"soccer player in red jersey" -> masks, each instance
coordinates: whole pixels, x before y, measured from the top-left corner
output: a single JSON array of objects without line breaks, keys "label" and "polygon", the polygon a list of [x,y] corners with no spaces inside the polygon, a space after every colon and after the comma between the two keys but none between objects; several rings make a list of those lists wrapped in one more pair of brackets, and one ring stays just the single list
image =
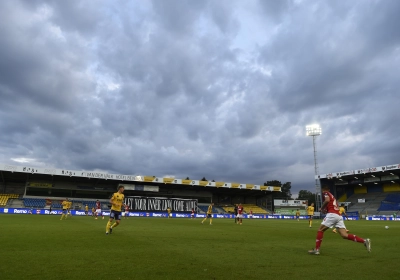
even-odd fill
[{"label": "soccer player in red jersey", "polygon": [[243,207],[241,203],[238,206],[238,212],[237,216],[238,224],[242,225],[243,211]]},{"label": "soccer player in red jersey", "polygon": [[[96,220],[98,215],[102,216],[101,205],[100,201],[98,199],[96,202],[96,207],[95,218]],[[104,219],[104,215],[102,218]]]},{"label": "soccer player in red jersey", "polygon": [[127,205],[125,205],[125,219],[127,219],[129,215],[129,206]]},{"label": "soccer player in red jersey", "polygon": [[308,251],[309,254],[320,255],[320,248],[323,238],[324,232],[332,226],[336,227],[339,233],[343,239],[345,239],[356,242],[363,243],[366,248],[368,252],[371,252],[371,243],[370,239],[364,239],[357,236],[353,234],[348,234],[342,218],[339,213],[339,208],[337,202],[335,198],[329,191],[329,186],[323,186],[322,189],[324,201],[320,209],[320,212],[327,213],[317,232],[316,243],[315,249],[314,249]]},{"label": "soccer player in red jersey", "polygon": [[191,218],[192,219],[194,219],[195,215],[194,207],[193,209],[192,207]]}]

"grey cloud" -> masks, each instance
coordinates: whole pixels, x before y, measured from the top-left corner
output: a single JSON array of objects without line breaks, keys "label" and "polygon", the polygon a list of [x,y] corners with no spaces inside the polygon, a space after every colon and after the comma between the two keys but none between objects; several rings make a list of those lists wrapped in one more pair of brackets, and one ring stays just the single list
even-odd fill
[{"label": "grey cloud", "polygon": [[[399,37],[397,12],[400,5],[395,1],[376,2],[366,5],[360,2],[274,1],[249,1],[250,8],[238,1],[173,1],[133,2],[111,5],[106,2],[87,3],[82,1],[26,1],[11,5],[3,1],[0,5],[0,41],[2,48],[0,55],[0,127],[4,133],[0,134],[0,162],[12,163],[11,158],[33,158],[35,164],[74,169],[101,170],[117,173],[183,177],[258,184],[273,179],[292,182],[294,190],[314,188],[312,139],[305,136],[305,126],[311,122],[320,122],[324,133],[318,139],[318,151],[321,173],[357,168],[361,164],[382,165],[398,161],[398,138],[397,64]],[[248,8],[259,20],[260,33],[265,35],[265,44],[254,41],[244,28],[247,14],[239,11]],[[250,40],[245,44],[236,44],[239,39]],[[46,6],[52,13],[40,14]]]}]

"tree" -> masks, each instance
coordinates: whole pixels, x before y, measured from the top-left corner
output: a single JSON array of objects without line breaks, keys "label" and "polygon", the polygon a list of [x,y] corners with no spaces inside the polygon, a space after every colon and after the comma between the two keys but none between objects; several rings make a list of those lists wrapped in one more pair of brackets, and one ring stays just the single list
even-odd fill
[{"label": "tree", "polygon": [[[281,188],[281,192],[274,192],[273,194],[273,198],[279,199],[283,199],[287,200],[291,199],[292,194],[291,193],[291,182],[287,182],[278,186],[282,187]],[[266,183],[273,182],[275,181],[273,181],[266,181],[268,182]],[[281,183],[278,181],[276,181],[274,182],[278,182]]]},{"label": "tree", "polygon": [[190,180],[189,176],[188,178],[187,176],[185,180]]},{"label": "tree", "polygon": [[315,194],[307,190],[300,190],[298,196],[298,198],[296,199],[303,200],[308,200],[308,202],[309,204],[314,203],[315,205]]},{"label": "tree", "polygon": [[277,186],[281,187],[282,185],[282,183],[280,181],[276,180],[272,180],[270,181],[266,181],[264,184],[264,186]]},{"label": "tree", "polygon": [[284,194],[285,194],[287,199],[291,199],[292,196],[291,191],[291,182],[287,182],[283,184],[281,190],[283,195]]},{"label": "tree", "polygon": [[204,177],[200,180],[203,181],[209,181]]}]

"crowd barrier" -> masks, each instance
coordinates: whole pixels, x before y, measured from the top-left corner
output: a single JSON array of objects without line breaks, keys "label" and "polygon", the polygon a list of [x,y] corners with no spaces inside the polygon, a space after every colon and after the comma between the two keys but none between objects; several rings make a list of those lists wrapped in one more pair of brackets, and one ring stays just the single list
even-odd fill
[{"label": "crowd barrier", "polygon": [[393,216],[366,216],[365,219],[371,221],[400,221],[400,218],[396,217],[395,219]]},{"label": "crowd barrier", "polygon": [[[0,208],[0,214],[24,214],[47,215],[61,215],[63,211],[59,209],[50,211],[48,209],[41,209],[19,208]],[[248,218],[257,219],[295,219],[298,217],[291,215],[277,215],[255,214],[251,215],[247,214],[243,214],[243,218],[248,219]],[[127,217],[167,217],[168,214],[165,212],[129,212]],[[173,218],[191,218],[191,213],[171,213]],[[230,219],[234,218],[234,214],[212,214],[212,218],[223,218]],[[74,216],[84,216],[86,215],[85,211],[79,210],[70,210],[70,213]],[[195,218],[202,218],[206,217],[206,214],[195,214]],[[110,216],[110,211],[102,211],[102,216]],[[357,216],[349,216],[349,220],[357,220],[360,218]],[[307,220],[309,216],[300,216],[299,219],[303,220]],[[92,216],[92,211],[89,211],[87,215]],[[126,213],[122,212],[123,216]]]}]

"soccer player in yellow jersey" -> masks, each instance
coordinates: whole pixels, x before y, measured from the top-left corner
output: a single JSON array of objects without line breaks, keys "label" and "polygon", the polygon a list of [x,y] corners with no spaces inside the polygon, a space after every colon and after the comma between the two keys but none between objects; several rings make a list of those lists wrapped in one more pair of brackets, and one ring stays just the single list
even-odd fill
[{"label": "soccer player in yellow jersey", "polygon": [[205,220],[206,222],[207,218],[210,218],[210,225],[212,225],[212,215],[213,207],[214,203],[211,203],[208,207],[207,213],[205,218],[203,219],[201,223],[203,224]]},{"label": "soccer player in yellow jersey", "polygon": [[306,211],[307,211],[308,218],[309,222],[309,226],[311,229],[312,225],[312,221],[314,213],[314,203],[311,203],[311,205],[307,207]]},{"label": "soccer player in yellow jersey", "polygon": [[85,215],[88,216],[88,212],[89,208],[87,204],[85,206]]},{"label": "soccer player in yellow jersey", "polygon": [[[342,217],[345,216],[348,220],[348,217],[345,210],[344,205],[343,203],[339,208],[339,212]],[[334,228],[333,231],[335,233],[337,233],[336,228]],[[345,228],[347,233],[348,232],[350,231],[346,229],[348,228]]]},{"label": "soccer player in yellow jersey", "polygon": [[68,201],[67,215],[66,218],[69,216],[72,217],[71,210],[72,205],[72,201]]},{"label": "soccer player in yellow jersey", "polygon": [[62,220],[65,216],[65,220],[67,217],[67,213],[69,204],[68,199],[68,198],[62,202],[62,215],[60,220]]},{"label": "soccer player in yellow jersey", "polygon": [[[117,192],[113,194],[113,195],[110,200],[111,205],[112,204],[111,208],[110,217],[108,222],[106,226],[106,234],[112,233],[113,229],[113,228],[117,227],[120,223],[121,217],[121,209],[124,203],[124,193],[123,195],[124,190],[124,186],[119,185]],[[113,225],[112,223],[115,218],[115,222]]]},{"label": "soccer player in yellow jersey", "polygon": [[295,213],[297,221],[299,221],[300,217],[300,212],[298,208],[296,212],[297,213]]},{"label": "soccer player in yellow jersey", "polygon": [[169,206],[167,209],[167,211],[168,215],[167,213],[168,217],[166,218],[172,218],[171,209]]}]

